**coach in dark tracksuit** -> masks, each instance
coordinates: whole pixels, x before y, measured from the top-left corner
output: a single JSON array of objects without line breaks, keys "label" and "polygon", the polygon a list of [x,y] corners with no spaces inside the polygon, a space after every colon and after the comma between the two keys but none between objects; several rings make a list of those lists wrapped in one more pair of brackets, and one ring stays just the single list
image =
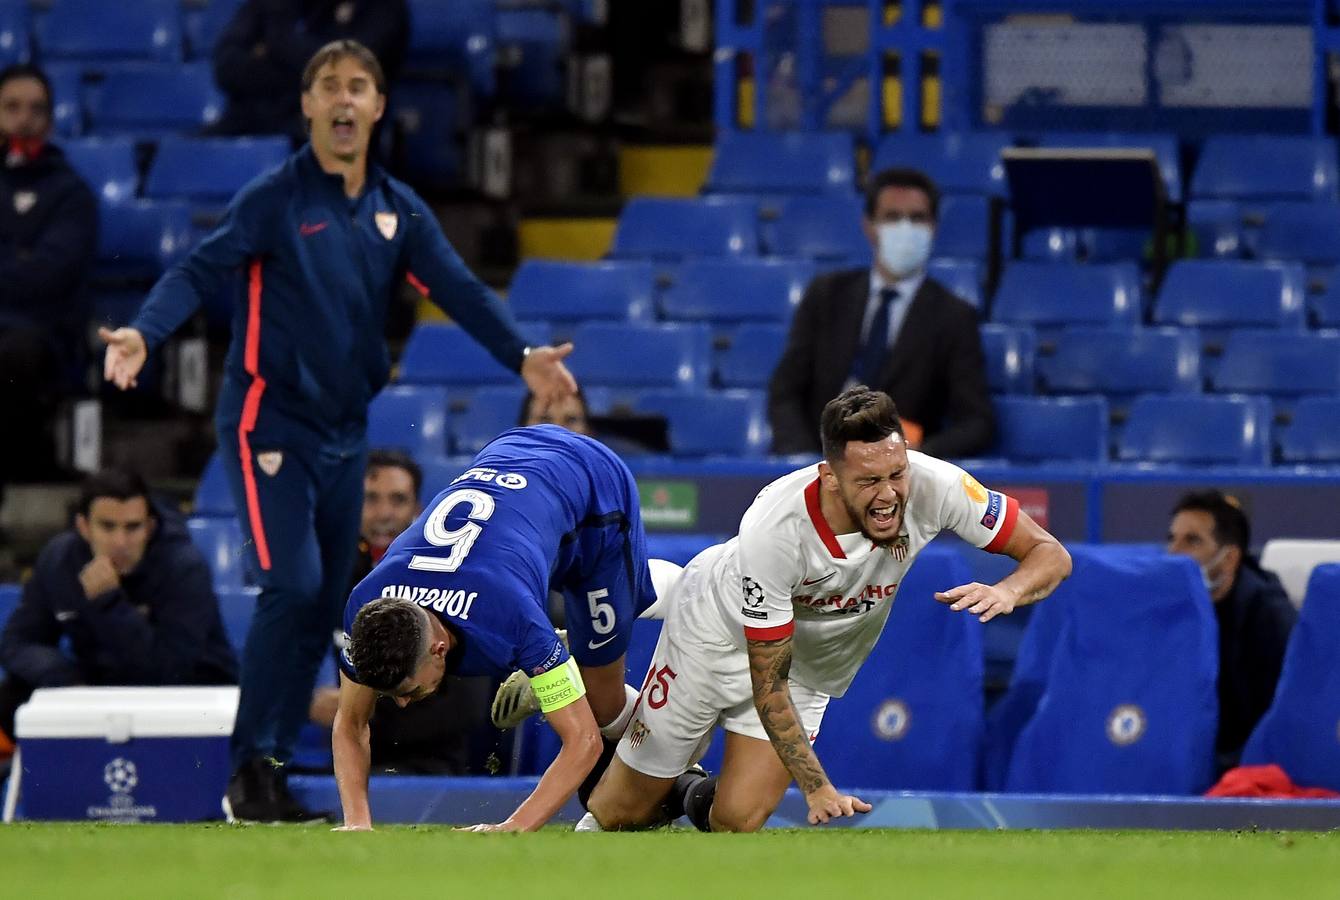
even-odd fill
[{"label": "coach in dark tracksuit", "polygon": [[388,379],[389,359],[383,336],[387,304],[404,279],[420,287],[492,353],[548,399],[576,391],[562,360],[572,348],[527,347],[501,302],[469,272],[447,242],[432,212],[414,192],[367,161],[369,137],[385,106],[384,79],[375,57],[360,44],[340,40],[318,50],[303,75],[303,113],[310,123],[310,143],[283,164],[253,181],[236,196],[220,226],[154,288],[131,328],[100,332],[108,346],[106,376],[122,387],[132,384],[149,351],[156,348],[240,267],[246,282],[245,299],[237,313],[216,416],[223,461],[260,573],[261,592],[242,661],[241,698],[232,744],[236,769],[225,799],[225,813],[240,820],[294,821],[312,818],[289,794],[282,771],[304,721],[322,654],[328,650],[344,602],[357,543],[366,452],[367,403]]}]

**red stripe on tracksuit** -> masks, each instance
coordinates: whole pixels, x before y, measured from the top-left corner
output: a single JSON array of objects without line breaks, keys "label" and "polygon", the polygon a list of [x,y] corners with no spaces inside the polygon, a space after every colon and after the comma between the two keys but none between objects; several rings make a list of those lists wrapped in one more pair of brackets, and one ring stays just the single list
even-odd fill
[{"label": "red stripe on tracksuit", "polygon": [[261,262],[255,259],[249,266],[248,307],[244,349],[244,369],[253,378],[246,395],[238,430],[238,443],[248,517],[260,567],[267,572],[272,566],[263,523],[249,439],[249,434],[254,430],[258,416],[261,399],[267,384],[259,372],[260,316],[262,292]]}]

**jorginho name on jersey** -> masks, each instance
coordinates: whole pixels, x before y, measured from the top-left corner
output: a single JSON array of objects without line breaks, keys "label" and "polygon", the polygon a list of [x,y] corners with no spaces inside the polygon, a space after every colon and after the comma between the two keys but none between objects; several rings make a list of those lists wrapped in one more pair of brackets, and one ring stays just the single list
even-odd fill
[{"label": "jorginho name on jersey", "polygon": [[793,637],[792,679],[838,698],[844,693],[884,627],[901,581],[922,547],[947,528],[973,545],[996,553],[1008,542],[1019,512],[1016,500],[982,487],[972,476],[953,464],[910,450],[907,457],[912,470],[902,532],[894,545],[880,548],[859,532],[836,536],[821,513],[817,464],[791,473],[766,486],[743,516],[738,537],[716,549],[709,592],[712,602],[688,608],[686,624],[695,639],[744,647],[746,641]]}]

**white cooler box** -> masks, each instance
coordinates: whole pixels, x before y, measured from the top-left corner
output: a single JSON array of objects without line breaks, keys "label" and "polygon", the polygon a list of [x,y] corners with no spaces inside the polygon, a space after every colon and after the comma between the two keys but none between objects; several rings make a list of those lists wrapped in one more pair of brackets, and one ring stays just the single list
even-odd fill
[{"label": "white cooler box", "polygon": [[186,822],[221,818],[221,801],[230,773],[229,744],[238,702],[237,687],[140,687],[136,688],[67,688],[38,690],[17,712],[15,728],[18,745],[4,807],[4,821],[12,821],[19,810],[24,819]]}]

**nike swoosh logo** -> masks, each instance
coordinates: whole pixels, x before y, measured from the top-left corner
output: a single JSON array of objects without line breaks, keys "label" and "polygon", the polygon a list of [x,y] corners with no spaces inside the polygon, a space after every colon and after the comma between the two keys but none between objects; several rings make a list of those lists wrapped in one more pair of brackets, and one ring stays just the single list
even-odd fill
[{"label": "nike swoosh logo", "polygon": [[594,650],[604,646],[614,640],[617,635],[613,635],[608,638],[599,642],[592,641],[588,642],[588,649]]},{"label": "nike swoosh logo", "polygon": [[328,222],[322,222],[315,224],[301,223],[299,229],[300,235],[305,237],[313,235],[322,231],[328,226]]},{"label": "nike swoosh logo", "polygon": [[802,580],[802,586],[809,586],[820,583],[827,580],[837,574],[835,570],[819,578],[810,580]]}]

